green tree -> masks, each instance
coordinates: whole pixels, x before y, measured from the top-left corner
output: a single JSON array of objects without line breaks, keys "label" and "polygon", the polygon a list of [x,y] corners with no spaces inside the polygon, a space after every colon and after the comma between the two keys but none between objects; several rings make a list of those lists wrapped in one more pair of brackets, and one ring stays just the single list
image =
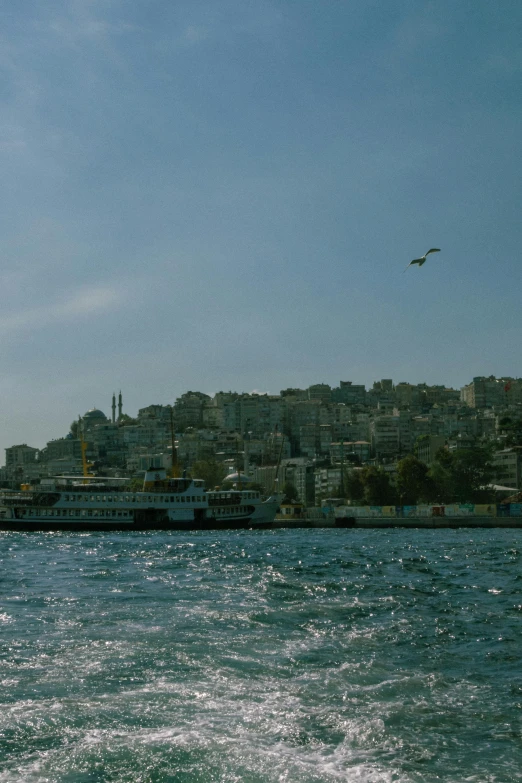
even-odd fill
[{"label": "green tree", "polygon": [[214,459],[208,459],[195,461],[192,466],[191,473],[194,477],[203,480],[208,491],[215,488],[213,487],[220,485],[225,477],[227,472],[222,463]]},{"label": "green tree", "polygon": [[397,497],[396,489],[391,484],[388,474],[384,472],[381,468],[374,466],[367,466],[361,472],[361,476],[365,489],[365,500],[368,505],[391,505],[396,503]]},{"label": "green tree", "polygon": [[429,470],[427,465],[411,454],[399,461],[397,468],[397,489],[399,500],[402,505],[414,505],[420,501],[430,501],[434,496],[434,483],[428,474]]},{"label": "green tree", "polygon": [[488,449],[478,447],[471,449],[458,449],[451,452],[443,448],[437,453],[435,463],[429,471],[435,487],[435,497],[441,502],[447,503],[456,502],[487,502],[493,498],[492,491],[487,488],[493,473],[491,462],[491,456]]},{"label": "green tree", "polygon": [[452,462],[452,452],[442,447],[436,454],[434,463],[430,466],[429,475],[433,482],[434,492],[433,498],[441,503],[449,503],[454,501],[454,494],[453,477],[451,468]]},{"label": "green tree", "polygon": [[344,490],[347,498],[351,500],[355,504],[364,502],[365,492],[365,486],[361,476],[362,471],[356,470],[347,471],[344,481]]},{"label": "green tree", "polygon": [[413,452],[414,456],[418,458],[418,450],[420,445],[421,445],[428,440],[429,440],[430,436],[431,435],[425,434],[424,434],[417,437],[414,445]]},{"label": "green tree", "polygon": [[120,417],[118,419],[118,425],[123,426],[132,425],[137,424],[137,419],[130,416],[128,414],[122,413]]},{"label": "green tree", "polygon": [[293,483],[287,480],[283,487],[284,498],[283,499],[283,503],[289,503],[298,502],[298,493],[297,489]]},{"label": "green tree", "polygon": [[505,444],[507,447],[518,446],[522,446],[522,419],[516,419],[503,428],[506,430],[506,437]]}]

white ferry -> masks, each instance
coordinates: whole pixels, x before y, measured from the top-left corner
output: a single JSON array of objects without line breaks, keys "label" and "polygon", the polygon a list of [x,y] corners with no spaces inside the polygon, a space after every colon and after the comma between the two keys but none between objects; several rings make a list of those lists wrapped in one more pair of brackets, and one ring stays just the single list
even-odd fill
[{"label": "white ferry", "polygon": [[151,470],[146,473],[142,492],[131,491],[129,480],[97,477],[56,477],[52,479],[43,479],[39,485],[16,491],[4,490],[0,491],[0,529],[19,530],[146,530],[172,529],[179,530],[258,528],[268,527],[272,524],[283,496],[277,493],[263,500],[259,492],[247,490],[206,491],[202,480],[189,478],[167,478],[165,470]]}]

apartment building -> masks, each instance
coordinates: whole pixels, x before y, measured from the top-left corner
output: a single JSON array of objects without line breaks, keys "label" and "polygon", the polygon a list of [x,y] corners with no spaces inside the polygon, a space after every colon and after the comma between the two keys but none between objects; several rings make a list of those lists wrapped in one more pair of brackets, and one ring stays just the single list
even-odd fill
[{"label": "apartment building", "polygon": [[522,489],[522,447],[513,447],[496,452],[493,456],[492,462],[494,470],[493,483],[499,485],[518,489]]},{"label": "apartment building", "polygon": [[39,453],[39,449],[31,447],[26,444],[20,444],[5,449],[6,459],[6,478],[10,481],[29,481],[39,476],[40,468],[38,460]]}]

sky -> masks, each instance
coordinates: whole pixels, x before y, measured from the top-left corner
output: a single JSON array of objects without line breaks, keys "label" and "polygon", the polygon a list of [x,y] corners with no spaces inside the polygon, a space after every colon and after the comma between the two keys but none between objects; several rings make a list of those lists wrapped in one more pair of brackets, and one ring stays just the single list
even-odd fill
[{"label": "sky", "polygon": [[[187,390],[279,393],[281,389],[350,380],[370,387],[379,378],[461,387],[477,375],[522,376],[521,268],[522,4],[517,0],[359,0],[52,0],[48,3],[18,0],[0,10],[0,156],[1,160],[0,263],[0,462],[5,448],[22,442],[39,448],[68,433],[71,422],[95,406],[109,415],[112,393],[122,391],[124,412],[132,416],[149,404],[171,404]],[[421,267],[406,265],[432,247],[442,248]]]}]

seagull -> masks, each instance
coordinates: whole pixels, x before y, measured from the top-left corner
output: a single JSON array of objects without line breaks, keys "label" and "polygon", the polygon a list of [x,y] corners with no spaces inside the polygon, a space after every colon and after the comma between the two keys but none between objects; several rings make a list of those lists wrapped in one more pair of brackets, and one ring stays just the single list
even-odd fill
[{"label": "seagull", "polygon": [[425,255],[417,259],[412,260],[408,266],[407,265],[406,270],[410,266],[414,264],[418,264],[420,268],[426,261],[428,254],[436,252],[440,252],[440,248],[432,248],[426,252]]}]

